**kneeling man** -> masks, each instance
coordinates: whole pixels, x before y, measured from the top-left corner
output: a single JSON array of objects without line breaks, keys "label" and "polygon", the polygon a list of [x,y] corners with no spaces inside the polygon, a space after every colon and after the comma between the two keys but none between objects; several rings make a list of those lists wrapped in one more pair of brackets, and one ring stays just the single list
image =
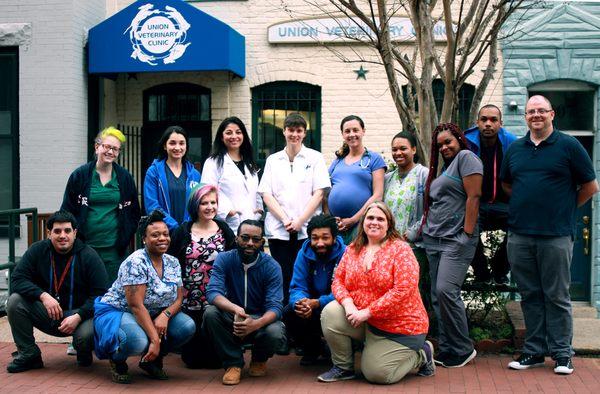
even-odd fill
[{"label": "kneeling man", "polygon": [[11,277],[11,285],[12,293],[9,298],[6,310],[13,337],[18,353],[6,368],[8,372],[15,373],[43,367],[40,348],[36,345],[33,330],[34,326],[49,335],[62,337],[73,336],[73,345],[77,352],[77,364],[81,366],[91,366],[94,339],[93,330],[93,309],[94,299],[106,292],[108,279],[104,264],[96,252],[76,238],[77,230],[77,221],[70,212],[60,211],[51,215],[47,221],[48,239],[36,242],[26,251]]},{"label": "kneeling man", "polygon": [[335,216],[320,214],[310,219],[307,228],[308,238],[303,244],[296,258],[290,289],[289,305],[284,310],[284,320],[289,335],[293,337],[297,345],[303,349],[304,354],[299,364],[307,366],[315,364],[321,354],[322,346],[322,333],[320,320],[321,312],[326,305],[334,299],[331,288],[334,270],[341,258],[346,248],[342,238],[338,234],[338,228]]},{"label": "kneeling man", "polygon": [[285,341],[284,327],[280,320],[282,311],[282,275],[280,266],[271,256],[259,251],[264,243],[264,230],[261,222],[254,220],[245,220],[238,226],[237,249],[219,254],[215,261],[206,296],[210,305],[206,308],[203,318],[203,325],[218,354],[226,371],[222,380],[223,384],[234,385],[239,383],[244,362],[242,344],[253,344],[249,375],[255,377],[266,375],[266,362]]}]

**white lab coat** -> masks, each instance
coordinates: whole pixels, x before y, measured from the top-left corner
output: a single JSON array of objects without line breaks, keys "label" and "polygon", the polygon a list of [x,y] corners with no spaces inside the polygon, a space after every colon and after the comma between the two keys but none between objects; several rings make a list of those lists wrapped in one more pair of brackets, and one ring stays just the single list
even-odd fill
[{"label": "white lab coat", "polygon": [[[224,154],[223,167],[218,167],[217,160],[209,157],[204,164],[200,183],[216,185],[219,189],[218,198],[218,217],[226,222],[235,234],[238,227],[241,222],[247,219],[260,219],[261,213],[256,214],[253,212],[257,209],[263,210],[263,204],[261,196],[257,192],[259,182],[257,173],[252,174],[247,166],[245,166],[245,176],[239,169],[228,154]],[[227,215],[232,209],[242,213],[227,217]]]}]

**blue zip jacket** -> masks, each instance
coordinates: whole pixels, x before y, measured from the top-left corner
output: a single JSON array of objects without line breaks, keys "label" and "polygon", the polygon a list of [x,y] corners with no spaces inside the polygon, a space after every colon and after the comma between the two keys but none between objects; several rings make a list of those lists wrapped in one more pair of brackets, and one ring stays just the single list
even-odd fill
[{"label": "blue zip jacket", "polygon": [[111,305],[101,302],[102,297],[96,297],[94,304],[94,349],[98,359],[106,359],[119,348],[119,341],[118,336],[123,312]]},{"label": "blue zip jacket", "polygon": [[[170,204],[168,184],[166,173],[166,159],[155,159],[152,164],[147,170],[144,183],[144,203],[146,215],[156,209],[162,210],[166,215],[164,220],[170,231],[178,227],[179,223],[170,215]],[[192,188],[200,183],[200,174],[188,160],[184,160],[187,174],[186,203],[189,197]],[[191,220],[186,208],[184,215],[184,222]]]},{"label": "blue zip jacket", "polygon": [[[469,149],[479,157],[480,157],[480,132],[478,127],[475,126],[465,131],[465,136],[470,143]],[[502,147],[503,157],[505,156],[509,146],[518,138],[516,136],[505,129],[501,127],[498,133],[498,137],[501,143]]]},{"label": "blue zip jacket", "polygon": [[334,299],[331,288],[334,270],[346,249],[344,242],[342,237],[338,235],[336,239],[331,252],[326,259],[320,259],[313,250],[310,245],[310,238],[304,241],[295,261],[293,275],[290,286],[289,306],[293,309],[296,302],[303,298],[318,298],[321,310],[330,302]]},{"label": "blue zip jacket", "polygon": [[260,252],[255,264],[246,270],[240,258],[239,251],[235,250],[219,253],[215,261],[206,294],[207,301],[211,304],[218,295],[225,297],[231,302],[244,308],[247,314],[262,316],[266,311],[272,311],[277,315],[277,319],[281,318],[283,306],[282,272],[280,266],[272,257],[267,254]]}]

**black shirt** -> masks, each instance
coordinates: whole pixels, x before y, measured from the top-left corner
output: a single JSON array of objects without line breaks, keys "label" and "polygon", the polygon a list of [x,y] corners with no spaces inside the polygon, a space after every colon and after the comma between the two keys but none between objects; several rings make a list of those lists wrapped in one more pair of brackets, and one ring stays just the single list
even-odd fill
[{"label": "black shirt", "polygon": [[182,167],[182,171],[179,177],[175,176],[168,165],[165,165],[168,185],[170,204],[170,216],[176,220],[178,224],[182,223],[185,215],[186,203],[186,194],[187,170],[184,162]]},{"label": "black shirt", "polygon": [[577,187],[596,178],[592,162],[588,154],[580,143],[573,137],[560,132],[555,129],[549,137],[536,146],[531,140],[529,132],[510,146],[504,159],[501,175],[503,181],[512,185],[512,192],[509,205],[509,230],[518,234],[556,237],[561,236],[573,236],[575,231],[577,200]]},{"label": "black shirt", "polygon": [[[480,157],[483,163],[484,170],[483,175],[482,192],[481,203],[487,203],[499,202],[508,203],[508,197],[504,192],[501,186],[500,174],[503,158],[502,145],[498,139],[494,145],[495,146],[487,147],[482,144],[480,151]],[[496,161],[494,166],[494,160]]]}]

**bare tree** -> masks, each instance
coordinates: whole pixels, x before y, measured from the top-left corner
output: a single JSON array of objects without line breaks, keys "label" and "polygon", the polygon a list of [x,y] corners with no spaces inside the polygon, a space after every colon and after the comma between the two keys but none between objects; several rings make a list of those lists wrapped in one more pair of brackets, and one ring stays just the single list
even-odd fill
[{"label": "bare tree", "polygon": [[[498,60],[498,40],[508,32],[501,30],[508,18],[516,11],[525,7],[524,0],[304,0],[321,15],[337,21],[346,40],[357,41],[375,51],[376,57],[365,56],[363,51],[352,49],[355,58],[348,57],[335,44],[328,47],[343,60],[349,62],[367,62],[380,64],[384,67],[392,97],[404,129],[414,133],[420,144],[419,154],[427,160],[430,154],[426,150],[430,143],[431,132],[439,122],[456,122],[458,114],[459,92],[470,76],[478,69],[482,70],[482,75],[475,85],[475,91],[469,113],[469,121],[474,121],[485,92],[494,74]],[[400,37],[393,31],[395,22],[399,16],[410,18],[413,28],[411,37]],[[436,108],[432,86],[434,79],[440,79],[445,87],[442,108]],[[349,35],[348,20],[356,26]]]}]

